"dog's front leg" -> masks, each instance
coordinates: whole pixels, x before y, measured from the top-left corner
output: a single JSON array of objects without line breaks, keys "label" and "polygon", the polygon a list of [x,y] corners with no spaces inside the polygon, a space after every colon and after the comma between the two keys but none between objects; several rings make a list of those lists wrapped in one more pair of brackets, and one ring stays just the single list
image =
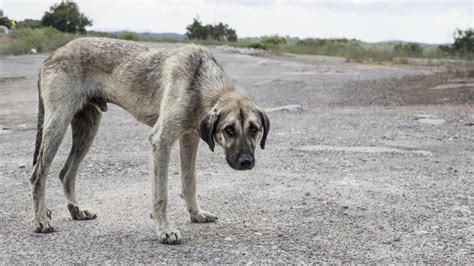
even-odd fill
[{"label": "dog's front leg", "polygon": [[200,223],[213,222],[217,220],[217,217],[212,213],[202,210],[198,205],[196,195],[196,160],[199,142],[200,140],[199,136],[197,132],[192,131],[182,135],[180,138],[180,155],[182,182],[182,198],[185,200],[190,216],[192,222]]},{"label": "dog's front leg", "polygon": [[154,128],[153,132],[150,138],[152,146],[151,171],[152,197],[152,206],[151,217],[153,220],[158,236],[160,242],[166,244],[180,244],[181,240],[180,232],[171,226],[167,218],[168,182],[168,168],[171,149],[174,139],[161,128],[158,130]]}]

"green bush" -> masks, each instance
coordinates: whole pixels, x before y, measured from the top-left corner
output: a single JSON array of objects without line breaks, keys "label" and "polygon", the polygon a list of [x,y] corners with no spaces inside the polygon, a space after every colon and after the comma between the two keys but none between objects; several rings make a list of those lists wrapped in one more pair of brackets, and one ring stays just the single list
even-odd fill
[{"label": "green bush", "polygon": [[39,53],[54,51],[76,37],[73,35],[65,34],[51,27],[39,28],[34,29],[26,27],[27,28],[20,28],[9,37],[0,39],[0,54],[20,54],[31,53],[34,48]]},{"label": "green bush", "polygon": [[29,19],[25,19],[25,20],[17,22],[16,28],[18,29],[21,28],[39,28],[44,27],[41,23],[41,21],[39,20]]},{"label": "green bush", "polygon": [[474,53],[474,29],[470,28],[466,30],[457,29],[454,35],[454,42],[452,46],[452,48],[455,52],[463,54]]},{"label": "green bush", "polygon": [[5,26],[10,29],[11,27],[11,22],[9,18],[4,16],[1,16],[0,14],[0,26]]},{"label": "green bush", "polygon": [[237,46],[242,47],[258,49],[269,50],[275,50],[277,51],[287,45],[287,38],[276,35],[273,35],[269,36],[263,36],[259,38],[251,38],[240,40]]},{"label": "green bush", "polygon": [[263,46],[270,47],[278,46],[287,44],[287,41],[285,37],[283,37],[276,35],[272,35],[270,36],[263,36],[260,41]]},{"label": "green bush", "polygon": [[269,48],[267,47],[260,42],[254,41],[250,41],[252,42],[244,42],[239,46],[243,47],[256,49],[260,49],[265,50]]},{"label": "green bush", "polygon": [[421,56],[423,52],[423,48],[419,44],[415,43],[409,43],[405,44],[399,43],[394,46],[394,51],[398,56],[402,56],[417,57]]},{"label": "green bush", "polygon": [[303,53],[315,54],[324,55],[344,57],[355,59],[361,57],[366,53],[365,49],[361,46],[361,42],[356,40],[340,39],[322,39],[306,38],[308,39],[297,40],[294,50],[298,51],[299,50]]},{"label": "green bush", "polygon": [[132,32],[125,31],[127,32],[123,32],[117,35],[117,38],[125,40],[138,41],[142,40],[143,39],[139,34]]}]

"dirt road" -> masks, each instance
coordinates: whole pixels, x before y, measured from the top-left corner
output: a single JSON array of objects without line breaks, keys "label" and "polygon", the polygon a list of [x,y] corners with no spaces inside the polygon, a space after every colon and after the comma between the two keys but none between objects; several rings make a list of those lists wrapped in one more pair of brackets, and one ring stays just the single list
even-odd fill
[{"label": "dirt road", "polygon": [[257,153],[257,165],[253,171],[235,172],[227,166],[221,150],[212,154],[205,145],[201,145],[198,160],[198,192],[202,207],[218,215],[219,221],[213,224],[191,224],[180,195],[179,161],[175,146],[170,167],[170,189],[169,216],[183,235],[183,245],[169,246],[159,244],[149,217],[151,191],[148,182],[148,128],[117,107],[111,106],[105,114],[97,139],[82,165],[78,178],[78,197],[83,206],[98,213],[98,219],[90,221],[71,221],[57,174],[68,153],[70,137],[65,140],[52,168],[47,187],[47,202],[58,232],[44,235],[34,234],[31,228],[32,204],[29,182],[35,134],[37,95],[36,81],[38,67],[47,55],[0,57],[0,263],[71,262],[120,263],[199,263],[328,262],[385,263],[400,262],[453,263],[474,264],[474,88],[472,78],[443,73],[433,67],[391,66],[345,63],[343,59],[332,58],[265,54],[218,47],[213,51],[228,73],[264,107],[271,108],[287,105],[299,105],[303,108],[269,112],[272,126],[266,149]]}]

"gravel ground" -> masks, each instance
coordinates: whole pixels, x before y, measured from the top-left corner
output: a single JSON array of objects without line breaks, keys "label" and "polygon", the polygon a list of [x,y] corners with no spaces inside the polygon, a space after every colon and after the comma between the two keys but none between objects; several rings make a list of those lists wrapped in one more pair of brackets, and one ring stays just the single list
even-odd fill
[{"label": "gravel ground", "polygon": [[148,128],[114,105],[105,114],[98,136],[78,175],[78,196],[83,206],[97,212],[98,219],[90,221],[74,221],[70,218],[57,174],[68,153],[70,137],[65,140],[50,173],[47,190],[47,202],[58,232],[44,235],[34,234],[31,229],[32,203],[28,181],[34,145],[37,102],[36,76],[38,67],[47,55],[0,57],[0,263],[133,263],[313,263],[318,262],[341,263],[474,263],[474,88],[470,82],[450,89],[431,89],[448,83],[456,76],[439,69],[425,67],[373,65],[352,63],[336,58],[268,54],[217,47],[213,51],[228,73],[265,108],[297,104],[303,106],[295,111],[276,111],[269,113],[272,125],[266,149],[257,153],[257,165],[253,171],[237,172],[227,167],[222,151],[211,153],[205,145],[201,145],[198,160],[198,190],[201,206],[219,216],[218,223],[192,224],[179,195],[180,176],[178,154],[175,146],[170,165],[170,191],[169,216],[183,235],[183,245],[168,246],[158,243],[149,215],[151,192],[148,180]]}]

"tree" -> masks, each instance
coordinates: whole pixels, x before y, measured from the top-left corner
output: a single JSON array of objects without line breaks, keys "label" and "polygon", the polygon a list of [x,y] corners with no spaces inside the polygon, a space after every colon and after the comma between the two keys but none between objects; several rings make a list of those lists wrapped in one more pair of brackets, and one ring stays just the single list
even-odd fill
[{"label": "tree", "polygon": [[199,19],[200,18],[194,18],[193,21],[194,22],[186,27],[187,31],[185,35],[189,38],[187,39],[207,39],[207,31],[208,31],[205,26],[204,27]]},{"label": "tree", "polygon": [[212,39],[222,41],[237,41],[237,36],[235,30],[234,30],[228,26],[228,24],[219,23],[213,26],[211,25],[208,25],[209,30],[209,34],[211,38]]},{"label": "tree", "polygon": [[193,23],[187,26],[187,30],[186,35],[189,39],[197,39],[202,40],[211,39],[221,41],[237,41],[237,35],[234,29],[230,28],[228,24],[219,23],[214,25],[208,24],[204,26],[198,18],[194,18]]},{"label": "tree", "polygon": [[83,14],[79,12],[79,8],[77,4],[71,1],[67,0],[52,6],[49,12],[46,12],[41,20],[41,24],[45,26],[51,26],[63,32],[74,33],[83,33],[86,31],[84,27],[92,25],[92,21]]},{"label": "tree", "polygon": [[474,30],[471,28],[464,31],[458,28],[454,34],[454,42],[452,46],[452,49],[457,52],[464,53],[474,53]]},{"label": "tree", "polygon": [[6,16],[3,15],[3,10],[0,10],[0,26],[6,26],[7,28],[11,28],[11,23],[10,19]]}]

